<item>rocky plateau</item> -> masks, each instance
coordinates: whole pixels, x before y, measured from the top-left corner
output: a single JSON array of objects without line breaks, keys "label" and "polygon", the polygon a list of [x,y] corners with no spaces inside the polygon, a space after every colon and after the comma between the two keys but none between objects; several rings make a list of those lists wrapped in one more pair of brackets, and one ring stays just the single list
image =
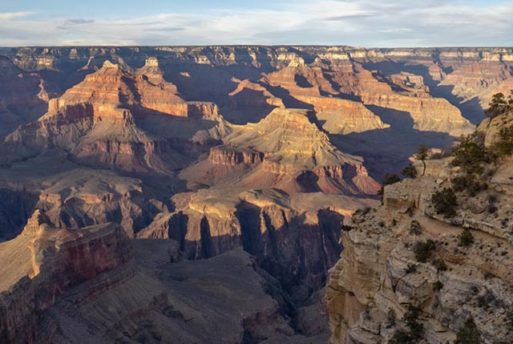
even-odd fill
[{"label": "rocky plateau", "polygon": [[[405,326],[401,320],[411,304],[421,309],[424,339],[429,344],[454,340],[470,314],[485,343],[506,343],[509,333],[504,328],[511,301],[508,266],[511,234],[502,224],[508,216],[509,159],[502,161],[489,183],[489,190],[500,190],[496,216],[478,212],[478,199],[450,221],[435,213],[430,203],[431,193],[450,184],[455,170],[449,159],[428,160],[424,175],[382,188],[383,178],[406,167],[421,144],[440,152],[476,130],[493,95],[513,88],[513,49],[498,48],[364,49],[341,46],[217,46],[189,47],[40,47],[0,48],[0,343],[325,343],[386,343]],[[412,249],[418,240],[437,240],[437,255],[446,262],[447,270],[440,272],[429,263],[415,263]],[[478,128],[491,148],[510,119],[504,116],[483,122]],[[473,229],[476,241],[470,249],[459,249],[457,238],[463,227]],[[407,229],[415,219],[423,229],[422,234],[412,236]],[[405,273],[411,263],[417,267],[415,273]],[[389,324],[392,309],[397,322]],[[484,297],[489,308],[478,306]],[[436,292],[431,284],[444,283]]]}]

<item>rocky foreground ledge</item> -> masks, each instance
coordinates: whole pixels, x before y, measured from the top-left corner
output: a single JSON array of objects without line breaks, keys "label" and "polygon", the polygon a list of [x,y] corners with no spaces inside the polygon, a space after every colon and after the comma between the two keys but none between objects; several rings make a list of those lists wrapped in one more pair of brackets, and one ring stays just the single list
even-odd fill
[{"label": "rocky foreground ledge", "polygon": [[[457,163],[453,157],[428,161],[424,175],[385,187],[383,205],[375,209],[363,209],[354,214],[352,228],[342,234],[343,256],[331,271],[326,296],[329,313],[331,333],[330,343],[495,343],[510,343],[513,329],[513,263],[511,210],[513,185],[513,160],[510,155],[499,159],[494,163],[481,163],[477,159],[466,165]],[[512,114],[508,114],[484,121],[479,128],[487,153],[498,147],[510,147],[496,144],[511,125]],[[480,179],[472,180],[472,173],[462,174],[464,169],[477,169]],[[416,169],[422,172],[423,168],[419,162]],[[446,197],[438,201],[437,194]]]}]

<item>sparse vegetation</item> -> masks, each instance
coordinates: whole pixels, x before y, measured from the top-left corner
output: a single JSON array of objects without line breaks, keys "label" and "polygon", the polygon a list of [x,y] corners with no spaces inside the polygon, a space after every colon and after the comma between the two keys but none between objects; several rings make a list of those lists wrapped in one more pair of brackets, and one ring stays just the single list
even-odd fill
[{"label": "sparse vegetation", "polygon": [[393,309],[389,309],[389,310],[387,313],[387,326],[388,328],[392,327],[396,325],[396,319],[397,317],[395,312]]},{"label": "sparse vegetation", "polygon": [[401,330],[396,330],[393,336],[389,342],[391,344],[415,344],[416,340],[411,338],[409,334],[405,331]]},{"label": "sparse vegetation", "polygon": [[444,260],[440,258],[433,260],[433,265],[436,267],[438,272],[447,271],[447,267],[448,268]]},{"label": "sparse vegetation", "polygon": [[462,233],[459,236],[459,246],[466,247],[467,247],[473,244],[474,243],[474,239],[473,235],[469,229],[464,229]]},{"label": "sparse vegetation", "polygon": [[444,189],[435,193],[432,197],[432,203],[434,207],[437,214],[443,214],[447,218],[453,217],[457,214],[455,209],[457,206],[457,198],[452,188],[444,188]]},{"label": "sparse vegetation", "polygon": [[424,331],[424,326],[419,320],[422,310],[418,307],[413,305],[409,305],[407,311],[403,317],[402,320],[405,324],[407,331],[401,330],[397,330],[394,334],[392,338],[389,343],[396,344],[414,344],[419,342],[423,335]]},{"label": "sparse vegetation", "polygon": [[498,116],[509,112],[513,110],[513,92],[512,90],[507,100],[503,93],[498,93],[493,96],[491,101],[489,104],[489,108],[484,112],[488,117],[493,118]]},{"label": "sparse vegetation", "polygon": [[433,290],[436,291],[440,291],[443,287],[444,286],[442,282],[440,281],[438,281],[433,284]]},{"label": "sparse vegetation", "polygon": [[418,172],[414,165],[412,164],[411,164],[407,166],[402,170],[403,177],[404,175],[406,178],[410,178],[414,179],[417,177],[418,173]]},{"label": "sparse vegetation", "polygon": [[418,160],[422,161],[423,165],[423,171],[422,176],[426,175],[425,174],[426,169],[426,165],[425,161],[428,157],[428,150],[427,146],[423,145],[419,146],[415,155],[415,158]]},{"label": "sparse vegetation", "polygon": [[401,181],[401,179],[398,175],[394,174],[386,174],[383,179],[382,184],[382,186],[378,193],[378,195],[379,195],[383,196],[384,192],[384,186],[394,184]]},{"label": "sparse vegetation", "polygon": [[410,226],[410,234],[415,235],[420,235],[422,232],[422,227],[418,221],[416,220],[412,220]]},{"label": "sparse vegetation", "polygon": [[471,317],[465,323],[463,327],[457,332],[457,337],[454,344],[478,344],[482,343],[480,334],[474,321]]},{"label": "sparse vegetation", "polygon": [[456,177],[451,180],[454,191],[458,192],[467,191],[469,195],[473,197],[480,192],[488,189],[488,185],[486,182],[478,180],[476,176],[472,174],[464,174],[466,175]]},{"label": "sparse vegetation", "polygon": [[403,318],[407,328],[408,328],[410,337],[415,340],[421,339],[424,331],[424,327],[423,324],[419,322],[419,318],[421,314],[422,310],[418,307],[413,305],[408,305],[408,309]]},{"label": "sparse vegetation", "polygon": [[417,261],[423,263],[427,262],[431,257],[433,253],[436,249],[436,244],[433,240],[429,239],[428,240],[424,242],[420,242],[420,241],[415,244],[414,249],[415,256]]},{"label": "sparse vegetation", "polygon": [[513,126],[509,126],[511,127],[502,128],[499,133],[499,137],[497,142],[493,145],[492,149],[495,154],[499,157],[509,156],[513,154]]},{"label": "sparse vegetation", "polygon": [[484,139],[482,135],[477,133],[475,133],[462,139],[459,145],[454,148],[452,155],[454,158],[452,162],[452,166],[458,166],[467,174],[479,174],[483,172],[482,163],[489,163],[493,161],[493,155],[487,151],[484,145]]},{"label": "sparse vegetation", "polygon": [[407,267],[406,271],[405,269],[406,274],[408,274],[415,273],[417,270],[417,266],[414,264],[408,264]]},{"label": "sparse vegetation", "polygon": [[509,310],[506,315],[506,325],[508,329],[509,332],[513,332],[513,310]]}]

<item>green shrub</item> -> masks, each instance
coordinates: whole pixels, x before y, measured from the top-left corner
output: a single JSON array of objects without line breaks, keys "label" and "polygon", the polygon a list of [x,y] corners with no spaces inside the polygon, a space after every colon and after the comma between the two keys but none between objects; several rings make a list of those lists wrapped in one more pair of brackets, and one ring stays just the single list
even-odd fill
[{"label": "green shrub", "polygon": [[513,126],[511,126],[506,128],[502,128],[499,133],[499,138],[492,148],[494,153],[499,157],[508,156],[513,154]]},{"label": "green shrub", "polygon": [[409,229],[410,234],[415,235],[420,235],[422,232],[422,228],[420,224],[417,220],[412,220],[410,226],[410,231]]},{"label": "green shrub", "polygon": [[508,330],[510,333],[513,332],[513,310],[509,310],[506,315],[506,322]]},{"label": "green shrub", "polygon": [[476,175],[472,174],[464,174],[466,175],[456,177],[451,180],[454,191],[458,192],[467,191],[469,195],[473,197],[480,192],[488,189],[488,184],[477,179]]},{"label": "green shrub", "polygon": [[474,243],[474,239],[473,235],[469,229],[464,229],[462,233],[459,236],[459,246],[466,247],[467,247],[473,244]]},{"label": "green shrub", "polygon": [[482,343],[480,334],[474,321],[472,318],[471,318],[466,321],[464,325],[457,333],[457,337],[454,344],[478,344]]},{"label": "green shrub", "polygon": [[387,326],[388,328],[392,327],[396,325],[396,314],[394,310],[393,309],[389,309],[389,310],[387,313]]},{"label": "green shrub", "polygon": [[433,264],[436,268],[438,272],[445,271],[447,271],[447,266],[444,260],[440,258],[434,260]]},{"label": "green shrub", "polygon": [[410,164],[402,170],[402,173],[405,177],[414,179],[417,177],[418,173],[418,172],[414,165]]},{"label": "green shrub", "polygon": [[498,93],[493,95],[492,99],[489,104],[489,108],[485,112],[486,115],[491,118],[507,113],[513,109],[512,104],[513,106],[513,97],[512,99],[513,90],[507,100],[503,93]]},{"label": "green shrub", "polygon": [[440,291],[443,287],[444,286],[442,282],[438,281],[433,284],[433,290],[436,291]]},{"label": "green shrub", "polygon": [[463,138],[459,145],[454,149],[452,154],[454,158],[451,165],[461,167],[463,171],[467,173],[467,174],[482,173],[484,169],[481,165],[484,163],[489,163],[493,161],[492,154],[486,151],[484,144],[484,139],[482,135],[478,134],[474,134]]},{"label": "green shrub", "polygon": [[408,274],[415,273],[417,270],[417,266],[414,264],[408,264],[407,267],[406,271],[405,269],[406,274]]},{"label": "green shrub", "polygon": [[396,330],[392,338],[390,339],[389,344],[415,344],[416,342],[415,340],[411,338],[409,334],[405,331],[401,330]]},{"label": "green shrub", "polygon": [[417,344],[422,337],[424,332],[424,328],[423,324],[419,322],[419,318],[421,313],[421,309],[413,305],[409,305],[407,311],[402,319],[406,326],[407,331],[401,330],[397,330],[394,334],[389,343],[394,344]]},{"label": "green shrub", "polygon": [[432,199],[432,203],[436,210],[437,214],[443,214],[446,218],[453,217],[456,215],[455,209],[457,205],[457,199],[455,194],[452,188],[444,188],[444,189],[433,194]]},{"label": "green shrub", "polygon": [[418,307],[409,304],[408,309],[403,318],[407,328],[409,329],[410,335],[412,338],[417,339],[421,338],[424,330],[423,324],[418,321],[422,310]]},{"label": "green shrub", "polygon": [[425,263],[432,255],[432,254],[436,249],[436,243],[432,240],[430,239],[425,242],[417,242],[414,247],[414,251],[416,259],[419,262]]}]

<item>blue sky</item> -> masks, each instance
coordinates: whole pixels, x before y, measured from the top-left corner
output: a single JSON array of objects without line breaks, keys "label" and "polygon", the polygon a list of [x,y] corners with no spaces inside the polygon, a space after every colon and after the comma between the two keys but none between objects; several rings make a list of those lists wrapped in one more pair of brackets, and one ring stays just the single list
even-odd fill
[{"label": "blue sky", "polygon": [[425,0],[421,1],[401,0],[276,0],[244,1],[226,0],[218,1],[138,0],[0,0],[0,46],[43,45],[193,45],[216,44],[325,44],[376,47],[431,46],[513,46],[513,0]]}]

